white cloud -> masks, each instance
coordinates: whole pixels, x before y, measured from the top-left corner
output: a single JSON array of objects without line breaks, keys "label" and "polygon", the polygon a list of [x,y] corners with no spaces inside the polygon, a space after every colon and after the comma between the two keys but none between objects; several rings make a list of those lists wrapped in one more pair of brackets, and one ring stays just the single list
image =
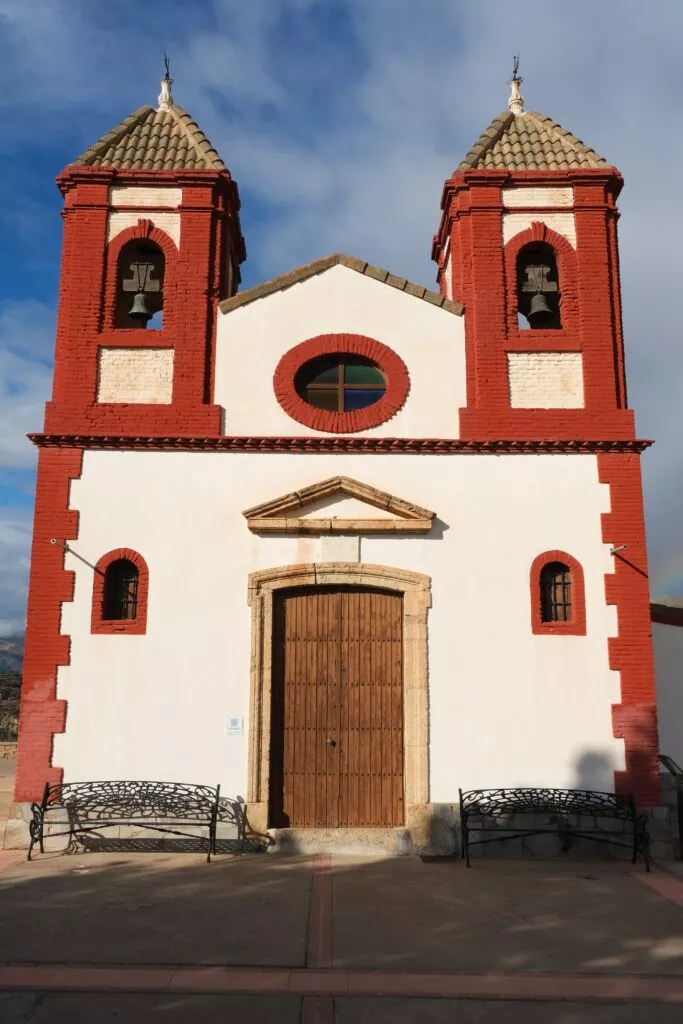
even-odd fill
[{"label": "white cloud", "polygon": [[51,363],[54,334],[54,312],[42,303],[29,300],[22,302],[6,303],[0,307],[0,467],[26,467],[35,465],[35,450],[26,437],[26,433],[40,431],[43,423],[45,401],[49,397],[51,386]]},{"label": "white cloud", "polygon": [[[442,183],[494,115],[505,106],[512,54],[520,48],[527,105],[554,117],[613,161],[625,175],[620,236],[630,403],[636,408],[639,433],[659,441],[643,458],[654,581],[665,576],[671,552],[678,548],[683,458],[679,443],[683,381],[683,349],[679,337],[679,169],[683,164],[683,134],[679,129],[679,51],[683,9],[678,0],[663,0],[644,9],[640,2],[624,0],[617,6],[577,0],[569,7],[560,0],[490,0],[485,4],[437,0],[348,0],[342,5],[317,0],[219,0],[194,7],[168,4],[161,39],[156,8],[137,7],[133,23],[128,0],[114,0],[105,6],[71,0],[69,19],[49,0],[0,0],[0,11],[12,49],[0,66],[0,105],[18,113],[10,128],[15,137],[56,137],[66,125],[86,146],[134,107],[155,101],[161,56],[152,47],[126,46],[130,33],[159,40],[171,52],[175,99],[192,112],[224,157],[242,188],[249,257],[245,278],[252,283],[332,251],[347,251],[431,286],[435,278],[429,247],[439,220]],[[33,458],[22,433],[39,427],[49,384],[44,355],[51,345],[52,327],[47,310],[17,303],[0,321],[0,338],[24,336],[28,341],[0,358],[0,379],[13,381],[0,406],[0,456],[15,466]]]},{"label": "white cloud", "polygon": [[0,595],[0,637],[24,630],[26,600],[32,520],[31,510],[14,508],[6,509],[0,508],[0,577],[2,584]]}]

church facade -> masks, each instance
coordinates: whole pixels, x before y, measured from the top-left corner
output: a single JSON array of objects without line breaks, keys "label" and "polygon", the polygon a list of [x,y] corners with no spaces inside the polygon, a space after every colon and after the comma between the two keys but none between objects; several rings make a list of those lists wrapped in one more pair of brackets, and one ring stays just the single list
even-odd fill
[{"label": "church facade", "polygon": [[616,202],[623,180],[610,163],[546,116],[525,110],[518,90],[445,183],[433,249],[438,285],[433,292],[355,257],[333,255],[241,292],[239,267],[245,256],[236,183],[196,123],[173,100],[165,79],[157,108],[141,107],[66,168],[57,180],[64,197],[64,237],[53,390],[42,432],[30,436],[39,453],[16,793],[19,803],[39,798],[46,782],[141,778],[219,784],[224,795],[243,796],[254,829],[407,830],[417,847],[434,845],[434,822],[454,812],[459,788],[550,786],[632,792],[642,808],[660,804],[656,713],[640,459],[649,442],[638,439],[627,402],[620,303]]}]

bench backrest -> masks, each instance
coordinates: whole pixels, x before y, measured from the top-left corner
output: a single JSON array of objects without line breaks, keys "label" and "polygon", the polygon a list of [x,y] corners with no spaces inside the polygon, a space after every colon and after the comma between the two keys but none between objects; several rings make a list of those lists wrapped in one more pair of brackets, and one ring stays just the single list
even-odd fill
[{"label": "bench backrest", "polygon": [[597,791],[542,788],[503,788],[499,789],[474,790],[461,793],[461,809],[470,814],[478,814],[490,817],[497,817],[515,813],[547,813],[573,815],[579,814],[622,818],[630,821],[635,815],[635,806],[631,795],[609,793]]},{"label": "bench backrest", "polygon": [[217,806],[219,788],[201,785],[148,781],[117,780],[105,781],[65,783],[46,788],[45,808],[60,806],[70,807],[82,814],[95,817],[137,818],[137,819],[166,817],[205,821]]}]

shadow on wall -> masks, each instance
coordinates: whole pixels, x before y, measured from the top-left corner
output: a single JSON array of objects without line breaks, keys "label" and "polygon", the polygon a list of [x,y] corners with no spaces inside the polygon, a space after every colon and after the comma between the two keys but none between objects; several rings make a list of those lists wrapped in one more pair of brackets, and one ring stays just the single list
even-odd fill
[{"label": "shadow on wall", "polygon": [[572,789],[589,790],[604,792],[614,792],[614,765],[612,759],[605,752],[587,751],[577,761],[574,779],[571,786]]}]

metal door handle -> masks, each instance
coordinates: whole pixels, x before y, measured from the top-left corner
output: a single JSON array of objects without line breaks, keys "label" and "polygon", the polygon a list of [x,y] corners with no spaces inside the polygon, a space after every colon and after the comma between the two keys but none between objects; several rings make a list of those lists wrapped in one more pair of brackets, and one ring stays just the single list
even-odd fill
[{"label": "metal door handle", "polygon": [[327,745],[334,747],[336,746],[336,741],[329,737],[326,740]]}]

